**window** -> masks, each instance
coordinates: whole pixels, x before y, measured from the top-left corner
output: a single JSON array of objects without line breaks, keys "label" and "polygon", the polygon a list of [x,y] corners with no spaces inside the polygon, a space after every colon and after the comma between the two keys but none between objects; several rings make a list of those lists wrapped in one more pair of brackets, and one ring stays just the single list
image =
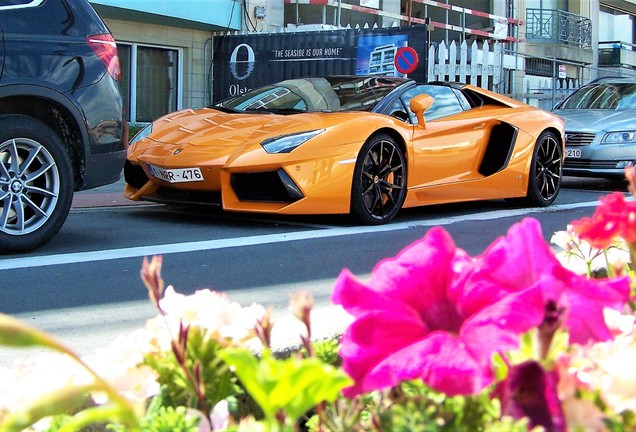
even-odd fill
[{"label": "window", "polygon": [[149,122],[181,108],[181,68],[180,61],[181,53],[179,49],[147,46],[136,44],[126,44],[118,43],[118,48],[122,72],[121,87],[121,92],[124,103],[127,108],[128,120],[132,122]]},{"label": "window", "polygon": [[559,106],[559,109],[595,109],[626,110],[636,108],[636,84],[616,82],[618,83],[609,83],[591,84],[583,87],[574,93],[563,104]]},{"label": "window", "polygon": [[[432,85],[420,85],[414,89],[408,91],[401,97],[405,107],[408,107],[411,99],[417,95],[425,93],[434,98],[434,102],[425,112],[424,118],[427,122],[458,113],[464,110],[463,106],[468,106],[467,100],[462,104],[457,93],[449,87]],[[412,124],[417,124],[417,117],[409,110]]]},{"label": "window", "polygon": [[555,10],[559,10],[568,11],[568,4],[567,0],[526,0],[526,8],[534,9]]},{"label": "window", "polygon": [[635,31],[636,25],[636,17],[628,13],[602,6],[600,9],[599,20],[599,41],[602,42],[612,41],[617,43],[620,49],[621,43],[632,44],[636,43]]},{"label": "window", "polygon": [[28,7],[35,7],[40,5],[44,0],[0,0],[0,9],[8,9]]}]

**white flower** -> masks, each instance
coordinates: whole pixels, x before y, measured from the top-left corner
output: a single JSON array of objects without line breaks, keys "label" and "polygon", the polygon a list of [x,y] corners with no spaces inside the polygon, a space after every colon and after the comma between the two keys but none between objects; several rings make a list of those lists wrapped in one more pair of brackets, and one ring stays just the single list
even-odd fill
[{"label": "white flower", "polygon": [[224,294],[207,289],[195,291],[191,296],[176,293],[171,285],[165,291],[164,298],[160,300],[160,306],[168,317],[178,319],[191,326],[198,326],[214,333],[223,338],[242,340],[253,336],[253,330],[257,320],[263,317],[265,313],[264,307],[260,305],[254,305],[247,307],[242,307],[239,303],[229,301],[228,297]]},{"label": "white flower", "polygon": [[619,413],[627,409],[636,411],[636,370],[634,366],[636,362],[636,345],[632,335],[618,335],[610,342],[595,344],[588,352],[588,356],[597,366],[596,372],[591,373],[591,385],[599,391],[600,395],[605,402],[614,412]]},{"label": "white flower", "polygon": [[566,231],[559,231],[554,233],[551,239],[551,243],[557,245],[561,250],[554,254],[562,265],[572,271],[578,274],[586,274],[590,271],[596,271],[602,269],[606,269],[608,265],[616,265],[621,266],[630,261],[629,251],[625,242],[623,239],[616,239],[612,245],[606,250],[597,249],[591,246],[587,241],[581,240],[578,236],[572,229],[569,224]]},{"label": "white flower", "polygon": [[229,409],[229,405],[227,400],[223,400],[218,403],[215,406],[212,410],[210,417],[213,431],[222,431],[226,430],[229,426],[230,414]]},{"label": "white flower", "polygon": [[562,372],[560,381],[561,397],[567,398],[573,396],[575,390],[581,386],[588,390],[597,392],[607,407],[614,413],[619,413],[627,409],[636,411],[636,370],[634,366],[636,362],[636,338],[633,315],[623,315],[614,311],[606,310],[605,314],[608,325],[616,334],[613,340],[605,342],[600,342],[585,346],[571,346],[571,354],[567,359],[568,364],[567,371],[569,378]]},{"label": "white flower", "polygon": [[[99,349],[92,355],[82,358],[100,377],[106,381],[120,394],[130,400],[142,402],[157,394],[159,390],[159,385],[157,381],[157,375],[149,366],[141,365],[145,353],[150,351],[151,333],[143,328],[126,335],[119,335],[109,347]],[[97,394],[94,398],[98,404],[106,401]]]}]

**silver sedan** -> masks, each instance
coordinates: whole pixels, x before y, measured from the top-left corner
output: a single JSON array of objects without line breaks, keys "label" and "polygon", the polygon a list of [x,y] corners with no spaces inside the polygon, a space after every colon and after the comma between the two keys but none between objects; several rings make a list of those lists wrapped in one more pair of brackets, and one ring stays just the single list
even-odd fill
[{"label": "silver sedan", "polygon": [[564,175],[587,177],[623,177],[625,167],[636,164],[636,77],[631,78],[600,78],[579,89],[554,108],[553,112],[565,120],[566,144],[566,156],[563,168]]}]

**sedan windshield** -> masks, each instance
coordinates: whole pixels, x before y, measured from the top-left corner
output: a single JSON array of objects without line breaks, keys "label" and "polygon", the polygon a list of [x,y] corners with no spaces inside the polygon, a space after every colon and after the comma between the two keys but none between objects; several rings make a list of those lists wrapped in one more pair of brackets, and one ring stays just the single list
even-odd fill
[{"label": "sedan windshield", "polygon": [[636,83],[598,83],[588,85],[576,91],[557,108],[562,109],[594,109],[617,110],[632,110],[636,109]]},{"label": "sedan windshield", "polygon": [[217,106],[231,109],[241,112],[267,112],[283,114],[297,112],[344,111],[370,111],[389,93],[406,81],[400,78],[349,76],[332,76],[317,78],[292,79],[260,88],[221,102]]}]

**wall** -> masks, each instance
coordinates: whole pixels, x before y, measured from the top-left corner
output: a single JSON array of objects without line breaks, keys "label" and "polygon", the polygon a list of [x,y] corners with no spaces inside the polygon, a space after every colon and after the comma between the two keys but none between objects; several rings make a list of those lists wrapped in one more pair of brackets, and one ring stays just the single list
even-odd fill
[{"label": "wall", "polygon": [[100,15],[120,19],[133,19],[140,22],[159,23],[167,25],[180,25],[198,29],[219,29],[229,27],[236,30],[241,30],[242,16],[240,12],[242,0],[173,0],[169,1],[149,0],[89,0]]},{"label": "wall", "polygon": [[169,26],[164,26],[105,18],[104,20],[118,42],[127,42],[182,49],[182,83],[181,102],[180,107],[200,107],[205,105],[205,95],[207,87],[206,79],[207,69],[206,63],[209,63],[209,56],[205,54],[206,42],[208,48],[211,41],[212,32],[194,30]]},{"label": "wall", "polygon": [[[284,6],[282,0],[245,0],[245,8],[249,19],[244,17],[243,22],[243,30],[251,32],[280,32],[284,27]],[[260,19],[255,16],[255,7],[264,8],[265,13],[265,17]]]}]

